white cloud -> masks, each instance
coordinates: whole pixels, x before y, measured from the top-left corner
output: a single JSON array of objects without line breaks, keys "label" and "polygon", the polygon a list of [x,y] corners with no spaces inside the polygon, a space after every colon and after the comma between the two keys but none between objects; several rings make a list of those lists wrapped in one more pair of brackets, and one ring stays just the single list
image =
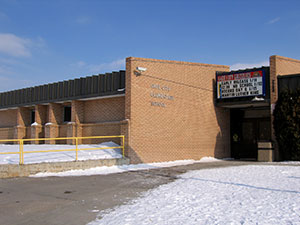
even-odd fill
[{"label": "white cloud", "polygon": [[28,39],[21,38],[13,34],[7,33],[0,33],[0,53],[3,53],[10,56],[19,57],[27,57],[31,56],[31,53],[29,47],[32,43],[32,41]]},{"label": "white cloud", "polygon": [[41,48],[45,46],[45,41],[39,37],[33,40],[21,38],[13,34],[6,34],[0,33],[0,92],[6,91],[22,87],[31,86],[37,81],[31,80],[26,80],[22,79],[23,76],[18,74],[23,74],[22,70],[32,67],[24,61],[23,62],[23,58],[30,57],[35,50]]},{"label": "white cloud", "polygon": [[266,24],[273,24],[279,21],[280,19],[280,17],[277,17],[267,22]]},{"label": "white cloud", "polygon": [[233,70],[245,69],[249,68],[260,67],[265,66],[269,66],[269,61],[262,61],[264,62],[252,63],[254,64],[244,63],[237,63],[230,66],[230,69]]}]

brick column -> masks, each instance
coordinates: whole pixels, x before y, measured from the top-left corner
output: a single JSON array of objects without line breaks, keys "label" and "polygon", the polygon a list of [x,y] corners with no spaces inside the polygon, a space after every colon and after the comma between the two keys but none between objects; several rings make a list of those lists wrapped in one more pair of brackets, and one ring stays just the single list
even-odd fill
[{"label": "brick column", "polygon": [[277,59],[277,56],[271,56],[269,60],[270,64],[270,101],[271,113],[270,117],[271,127],[271,138],[274,148],[274,152],[275,160],[279,160],[280,156],[279,155],[279,148],[276,140],[274,127],[273,126],[274,117],[273,115],[273,111],[275,107],[275,104],[277,100],[277,67],[276,63]]},{"label": "brick column", "polygon": [[[73,122],[69,122],[71,123],[68,123],[67,137],[82,137],[82,125],[80,124],[76,124]],[[67,140],[67,144],[76,144],[75,141],[76,140]],[[82,139],[79,139],[78,142],[78,144],[82,144]]]},{"label": "brick column", "polygon": [[73,100],[71,105],[72,109],[71,121],[77,124],[83,123],[84,117],[84,102],[80,101]]},{"label": "brick column", "polygon": [[[77,127],[75,123],[73,122],[69,122],[67,125],[68,129],[67,127],[67,137],[75,137],[76,135],[76,127]],[[74,144],[72,145],[76,144],[75,140],[69,139],[67,140],[67,144]]]},{"label": "brick column", "polygon": [[[71,107],[72,111],[71,118],[72,123],[71,124],[69,129],[68,127],[68,137],[74,136],[81,137],[82,135],[82,127],[81,125],[84,121],[84,102],[82,101],[78,101],[74,100],[73,102],[72,100]],[[80,145],[82,142],[82,140],[80,138],[78,142]],[[70,128],[70,132],[69,130]]]},{"label": "brick column", "polygon": [[[56,124],[49,123],[45,124],[45,138],[53,138],[58,137],[59,131],[59,126]],[[46,140],[45,143],[48,144],[54,144],[57,142],[54,140]]]},{"label": "brick column", "polygon": [[[47,106],[41,105],[36,105],[35,108],[35,123],[31,125],[31,138],[36,138],[45,137],[45,135],[43,131],[43,124],[45,124],[47,119]],[[32,144],[39,144],[39,141],[31,141]]]},{"label": "brick column", "polygon": [[[82,137],[83,136],[83,132],[82,129],[83,131],[82,124],[77,124],[76,127],[76,136],[78,137]],[[82,144],[82,139],[79,139],[78,142],[78,144]]]},{"label": "brick column", "polygon": [[[39,138],[40,136],[41,131],[42,133],[42,125],[41,125],[37,123],[32,125],[31,126],[31,137],[32,139]],[[33,141],[31,141],[31,144],[39,144],[39,141],[37,140]]]},{"label": "brick column", "polygon": [[[59,128],[58,124],[61,123],[62,119],[62,107],[60,104],[54,103],[50,103],[48,107],[48,121],[45,125],[45,138],[54,138],[58,137],[59,133]],[[57,142],[54,140],[48,140],[44,142],[47,144],[54,144]]]},{"label": "brick column", "polygon": [[37,122],[39,124],[44,125],[47,121],[47,106],[45,105],[36,105],[35,108],[35,122]]},{"label": "brick column", "polygon": [[29,120],[29,111],[28,109],[23,107],[19,107],[17,110],[17,126],[15,127],[14,136],[15,139],[24,139],[26,136],[26,124],[29,122],[26,120]]},{"label": "brick column", "polygon": [[54,103],[50,103],[48,109],[48,122],[55,124],[61,124],[63,119],[63,106],[60,104]]},{"label": "brick column", "polygon": [[[14,139],[24,139],[26,136],[26,127],[24,126],[17,125],[19,126],[15,126],[14,135]],[[14,142],[14,144],[19,144],[16,142]]]}]

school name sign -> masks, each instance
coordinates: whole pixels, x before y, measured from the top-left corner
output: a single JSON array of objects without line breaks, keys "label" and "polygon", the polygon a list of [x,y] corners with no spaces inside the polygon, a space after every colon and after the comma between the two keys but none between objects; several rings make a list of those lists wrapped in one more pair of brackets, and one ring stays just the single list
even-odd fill
[{"label": "school name sign", "polygon": [[233,74],[223,75],[218,75],[217,78],[217,98],[220,99],[226,98],[245,97],[252,96],[265,95],[264,80],[264,73],[261,69],[260,71],[254,71],[250,72]]}]

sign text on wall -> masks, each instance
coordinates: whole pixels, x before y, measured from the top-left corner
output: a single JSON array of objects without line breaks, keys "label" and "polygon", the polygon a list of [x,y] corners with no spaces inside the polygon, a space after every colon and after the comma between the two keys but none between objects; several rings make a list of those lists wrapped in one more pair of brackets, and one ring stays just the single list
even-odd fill
[{"label": "sign text on wall", "polygon": [[171,91],[171,89],[170,87],[157,84],[151,84],[151,89],[155,89],[154,90],[150,92],[150,96],[155,99],[156,100],[154,100],[150,102],[151,106],[166,107],[166,103],[161,100],[174,100],[174,97],[169,94],[169,91]]},{"label": "sign text on wall", "polygon": [[265,91],[264,72],[261,70],[257,71],[255,71],[243,73],[224,75],[218,75],[217,78],[217,98],[220,99],[226,98],[245,97],[250,96],[265,95]]}]

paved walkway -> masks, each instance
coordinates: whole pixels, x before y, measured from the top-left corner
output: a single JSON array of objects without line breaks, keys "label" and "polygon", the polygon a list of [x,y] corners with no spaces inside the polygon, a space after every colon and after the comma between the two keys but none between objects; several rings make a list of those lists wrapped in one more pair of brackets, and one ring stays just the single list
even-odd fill
[{"label": "paved walkway", "polygon": [[156,187],[173,181],[177,175],[184,173],[190,170],[195,170],[220,167],[237,166],[253,164],[259,164],[256,162],[223,161],[219,162],[200,163],[189,165],[149,170],[127,172],[118,174],[88,176],[76,177],[58,177],[36,178],[22,178],[0,179],[0,225],[17,225],[21,224],[40,225],[51,225],[62,224],[66,225],[85,224],[95,219],[99,211],[112,208],[118,205],[123,204],[138,196],[143,192]]}]

